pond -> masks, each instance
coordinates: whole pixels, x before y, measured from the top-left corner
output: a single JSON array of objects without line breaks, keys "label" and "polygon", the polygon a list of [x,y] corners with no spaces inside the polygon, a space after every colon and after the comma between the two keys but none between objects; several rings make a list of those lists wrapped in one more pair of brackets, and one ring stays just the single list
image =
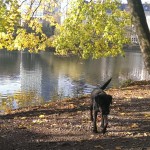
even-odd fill
[{"label": "pond", "polygon": [[146,70],[144,66],[143,60],[140,51],[136,50],[128,51],[125,53],[125,57],[120,56],[114,57],[103,58],[95,60],[90,59],[86,60],[82,60],[76,57],[60,57],[55,55],[51,52],[42,52],[39,54],[31,54],[27,52],[14,52],[0,51],[0,108],[1,112],[14,108],[26,107],[27,106],[37,105],[53,100],[61,99],[69,97],[77,97],[77,96],[90,93],[92,89],[96,86],[102,84],[106,80],[111,77],[113,77],[112,81],[110,86],[120,86],[122,82],[128,79],[137,80],[149,80],[150,76]]}]

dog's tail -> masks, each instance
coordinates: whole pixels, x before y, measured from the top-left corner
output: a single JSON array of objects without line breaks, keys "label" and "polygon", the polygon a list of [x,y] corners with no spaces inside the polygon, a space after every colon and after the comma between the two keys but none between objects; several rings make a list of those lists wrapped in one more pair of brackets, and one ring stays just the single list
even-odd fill
[{"label": "dog's tail", "polygon": [[112,80],[112,76],[110,79],[106,81],[103,85],[99,87],[100,89],[104,90],[108,85],[111,81]]}]

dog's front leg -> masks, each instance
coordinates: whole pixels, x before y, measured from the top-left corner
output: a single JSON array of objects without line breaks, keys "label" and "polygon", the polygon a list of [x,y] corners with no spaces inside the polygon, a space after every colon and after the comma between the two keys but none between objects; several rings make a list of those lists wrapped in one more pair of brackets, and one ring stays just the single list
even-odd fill
[{"label": "dog's front leg", "polygon": [[96,123],[97,119],[97,113],[99,113],[95,110],[94,109],[94,114],[93,127],[93,132],[96,133],[97,133],[97,121]]}]

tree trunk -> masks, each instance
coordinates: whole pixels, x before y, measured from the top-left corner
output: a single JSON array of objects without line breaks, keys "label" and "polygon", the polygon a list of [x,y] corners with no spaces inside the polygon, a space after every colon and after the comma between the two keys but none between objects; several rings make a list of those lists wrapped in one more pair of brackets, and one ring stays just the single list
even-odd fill
[{"label": "tree trunk", "polygon": [[136,29],[136,32],[138,36],[140,48],[142,53],[145,65],[145,66],[149,72],[150,74],[150,33],[146,19],[146,18],[143,7],[141,0],[128,0],[128,4],[130,9],[131,14],[133,23]]}]

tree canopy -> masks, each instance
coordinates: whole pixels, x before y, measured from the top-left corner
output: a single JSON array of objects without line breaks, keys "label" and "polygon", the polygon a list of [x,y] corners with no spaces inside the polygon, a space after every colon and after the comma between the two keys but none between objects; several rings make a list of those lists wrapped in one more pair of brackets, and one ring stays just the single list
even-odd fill
[{"label": "tree canopy", "polygon": [[111,1],[113,0],[105,0],[104,2],[98,1],[92,1],[88,2],[81,0],[72,0],[68,7],[67,16],[63,23],[60,27],[57,34],[54,39],[54,44],[56,48],[57,53],[62,55],[73,54],[77,54],[83,58],[87,58],[91,56],[94,58],[98,58],[104,56],[108,56],[112,55],[114,56],[118,54],[123,54],[122,47],[123,49],[123,45],[129,43],[129,36],[127,36],[127,31],[125,30],[128,25],[130,25],[130,15],[126,12],[119,9],[121,3],[117,0]]},{"label": "tree canopy", "polygon": [[[37,52],[40,50],[45,50],[46,47],[54,46],[57,54],[65,55],[72,54],[76,54],[83,58],[87,58],[91,56],[94,58],[98,58],[104,56],[108,56],[112,55],[123,54],[123,45],[129,43],[130,39],[127,35],[126,29],[129,24],[130,26],[130,15],[125,11],[119,10],[120,4],[120,0],[107,0],[103,1],[93,0],[88,1],[78,0],[71,0],[67,5],[68,8],[66,14],[66,18],[62,24],[57,23],[56,17],[56,13],[60,13],[56,8],[60,9],[61,2],[56,0],[44,1],[46,0],[29,0],[31,1],[23,0],[5,0],[7,1],[0,0],[0,49],[6,48],[8,50],[22,50],[27,49],[32,52]],[[43,28],[41,20],[47,21],[51,26],[55,25],[56,30],[54,36],[49,37],[43,32]],[[38,12],[44,13],[39,18],[35,17]],[[22,7],[24,3],[28,3],[23,8]]]},{"label": "tree canopy", "polygon": [[[50,46],[51,44],[51,40],[50,38],[46,36],[42,29],[43,27],[41,21],[42,20],[53,23],[54,21],[54,17],[52,20],[52,14],[54,6],[56,5],[55,0],[50,2],[42,0],[33,0],[29,1],[25,0],[5,0],[7,1],[1,0],[0,3],[0,49],[15,50],[22,50],[27,49],[31,52],[37,52],[40,50],[45,50],[45,48]],[[42,15],[37,18],[38,17],[35,17],[37,13],[44,13],[44,11],[47,12],[45,11],[49,12],[45,15],[42,14]],[[51,2],[51,7],[50,5]]]},{"label": "tree canopy", "polygon": [[[20,15],[20,13],[18,11],[18,6],[16,2],[17,1],[10,1],[12,2],[6,1],[5,3],[1,0],[0,3],[0,47],[1,49],[5,47],[5,48],[12,49],[11,47],[13,38],[13,34],[15,30],[15,26],[17,27],[19,23]],[[12,3],[11,4],[11,5],[8,4]]]}]

